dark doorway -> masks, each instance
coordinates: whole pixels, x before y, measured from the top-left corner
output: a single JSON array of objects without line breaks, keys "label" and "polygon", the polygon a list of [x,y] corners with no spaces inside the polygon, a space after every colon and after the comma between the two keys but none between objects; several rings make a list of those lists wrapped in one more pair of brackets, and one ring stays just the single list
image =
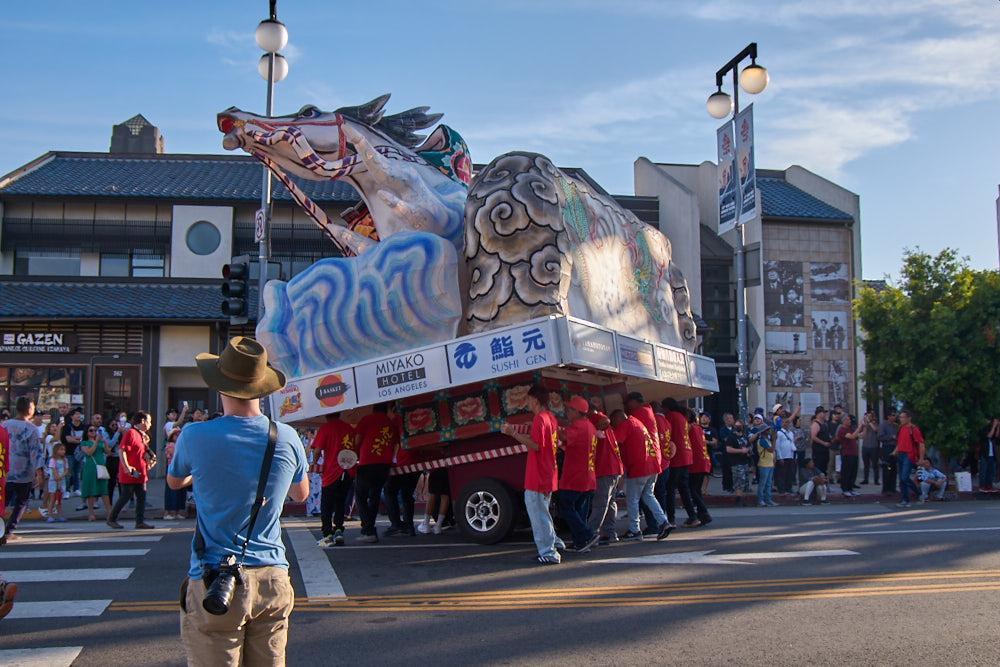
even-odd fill
[{"label": "dark doorway", "polygon": [[94,366],[94,400],[95,412],[99,412],[108,419],[113,419],[121,412],[125,412],[129,417],[140,408],[139,403],[139,366]]},{"label": "dark doorway", "polygon": [[204,411],[208,411],[209,390],[206,388],[176,388],[172,387],[168,389],[168,408],[175,408],[180,412],[184,401],[188,402],[188,418],[197,409]]}]

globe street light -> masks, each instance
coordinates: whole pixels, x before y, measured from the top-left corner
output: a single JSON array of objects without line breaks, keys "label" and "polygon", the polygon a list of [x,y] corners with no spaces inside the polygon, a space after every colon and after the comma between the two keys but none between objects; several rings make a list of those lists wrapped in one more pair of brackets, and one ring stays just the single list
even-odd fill
[{"label": "globe street light", "polygon": [[[739,88],[750,94],[757,94],[763,91],[769,83],[769,76],[766,69],[756,63],[757,53],[757,43],[751,43],[732,59],[716,73],[716,81],[717,91],[710,95],[706,104],[707,110],[712,117],[722,119],[731,113],[734,120],[739,111]],[[747,316],[745,298],[745,257],[743,229],[738,219],[735,229],[737,238],[735,250],[735,269],[737,281],[737,351],[738,370],[736,379],[739,417],[746,419],[748,410],[746,389],[750,381],[748,366]],[[722,91],[722,84],[726,74],[731,71],[733,76],[733,97]],[[739,72],[737,66],[748,56],[752,63]]]},{"label": "globe street light", "polygon": [[[267,81],[267,90],[265,116],[272,116],[273,92],[273,84],[287,77],[288,69],[288,62],[278,51],[288,43],[288,33],[286,28],[276,17],[276,0],[270,0],[269,5],[270,10],[268,18],[260,22],[255,31],[255,40],[259,47],[265,52],[258,61],[258,74]],[[263,228],[259,237],[259,267],[257,323],[263,319],[264,309],[264,288],[267,276],[267,264],[270,254],[271,174],[267,167],[263,165],[262,174],[261,210],[263,217]],[[255,236],[258,224],[255,218]]]}]

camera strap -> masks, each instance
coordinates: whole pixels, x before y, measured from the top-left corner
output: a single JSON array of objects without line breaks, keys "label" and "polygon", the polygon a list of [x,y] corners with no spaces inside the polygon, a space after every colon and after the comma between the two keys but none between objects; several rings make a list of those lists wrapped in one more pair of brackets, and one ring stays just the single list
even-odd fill
[{"label": "camera strap", "polygon": [[[261,467],[255,499],[252,507],[245,537],[240,556],[240,564],[242,565],[253,528],[260,510],[265,501],[264,494],[272,463],[276,446],[277,436],[277,428],[275,423],[269,418],[268,438],[267,445]],[[193,544],[194,551],[199,560],[204,560],[205,542],[196,522]],[[236,545],[239,536],[235,535],[233,541]]]}]

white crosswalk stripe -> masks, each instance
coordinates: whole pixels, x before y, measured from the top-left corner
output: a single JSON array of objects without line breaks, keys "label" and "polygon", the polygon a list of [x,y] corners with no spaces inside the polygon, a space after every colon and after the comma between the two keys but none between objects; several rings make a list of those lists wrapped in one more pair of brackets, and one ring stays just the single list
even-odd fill
[{"label": "white crosswalk stripe", "polygon": [[10,667],[69,667],[82,651],[83,646],[74,646],[70,647],[54,647],[0,650],[0,664]]},{"label": "white crosswalk stripe", "polygon": [[91,617],[100,616],[112,602],[109,598],[102,600],[68,600],[29,602],[16,601],[11,612],[5,619],[51,618],[74,617]]},{"label": "white crosswalk stripe", "polygon": [[22,551],[0,552],[0,560],[17,559],[60,558],[116,557],[129,557],[144,556],[150,549],[95,549],[93,550],[67,550],[63,551],[57,550]]},{"label": "white crosswalk stripe", "polygon": [[89,569],[57,569],[23,570],[6,571],[4,575],[7,581],[20,584],[34,582],[59,582],[126,580],[135,568],[91,568]]}]

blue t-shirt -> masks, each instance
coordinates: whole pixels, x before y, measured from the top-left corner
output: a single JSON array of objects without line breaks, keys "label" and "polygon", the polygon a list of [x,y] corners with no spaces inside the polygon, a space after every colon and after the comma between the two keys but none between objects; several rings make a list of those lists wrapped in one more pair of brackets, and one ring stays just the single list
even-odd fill
[{"label": "blue t-shirt", "polygon": [[[168,470],[170,476],[180,479],[192,474],[198,526],[205,541],[204,564],[215,566],[228,554],[239,556],[255,495],[267,442],[268,418],[262,415],[251,418],[227,416],[185,426],[178,437],[174,456]],[[244,563],[250,566],[276,566],[287,569],[288,565],[281,537],[279,518],[289,486],[304,479],[308,469],[304,448],[296,432],[289,426],[277,422],[278,435],[274,457],[265,491],[265,501],[257,518]],[[189,578],[201,578],[201,563],[192,550]]]}]

